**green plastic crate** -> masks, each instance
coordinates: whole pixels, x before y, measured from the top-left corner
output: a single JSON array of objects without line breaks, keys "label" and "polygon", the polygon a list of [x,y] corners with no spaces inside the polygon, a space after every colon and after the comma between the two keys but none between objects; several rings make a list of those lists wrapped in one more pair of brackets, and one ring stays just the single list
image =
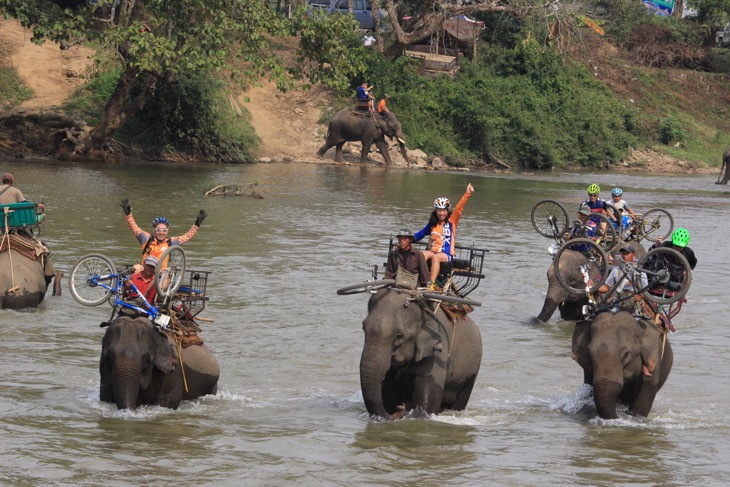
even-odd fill
[{"label": "green plastic crate", "polygon": [[9,212],[7,218],[8,227],[18,227],[38,225],[43,222],[43,213],[37,213],[35,202],[22,202],[5,205],[0,205],[0,228],[5,228],[5,208],[9,208]]}]

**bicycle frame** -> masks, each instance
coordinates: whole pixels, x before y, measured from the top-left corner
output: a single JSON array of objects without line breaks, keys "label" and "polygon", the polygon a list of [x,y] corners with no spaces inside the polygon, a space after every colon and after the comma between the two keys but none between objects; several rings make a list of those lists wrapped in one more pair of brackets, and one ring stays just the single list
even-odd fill
[{"label": "bicycle frame", "polygon": [[[161,313],[160,309],[152,305],[144,296],[134,283],[130,281],[126,273],[114,273],[106,275],[89,277],[90,285],[98,286],[112,291],[114,298],[112,314],[109,321],[112,321],[121,308],[127,308],[145,314],[154,323],[160,326],[165,327],[170,323],[170,316]],[[146,308],[143,308],[129,303],[121,299],[124,291],[124,284],[129,281],[132,290],[140,297]],[[111,280],[117,284],[114,286],[110,286],[102,281]]]}]

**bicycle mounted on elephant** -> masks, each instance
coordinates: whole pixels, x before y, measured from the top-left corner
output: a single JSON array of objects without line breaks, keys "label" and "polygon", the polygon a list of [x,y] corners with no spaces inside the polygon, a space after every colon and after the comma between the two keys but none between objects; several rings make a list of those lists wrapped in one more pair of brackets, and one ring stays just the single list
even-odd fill
[{"label": "bicycle mounted on elephant", "polygon": [[[606,293],[596,296],[596,292],[606,281],[609,275],[608,255],[599,245],[592,241],[583,239],[583,242],[567,241],[555,255],[555,273],[559,283],[567,289],[576,294],[585,293],[590,303],[583,309],[584,319],[590,319],[600,312],[611,310],[616,307],[627,309],[632,308],[627,302],[640,294],[645,304],[644,314],[651,314],[657,324],[661,320],[669,330],[674,330],[671,320],[681,309],[682,303],[687,301],[684,297],[691,285],[692,273],[689,263],[680,253],[673,249],[661,247],[650,250],[636,263],[619,262],[620,276]],[[570,280],[560,264],[561,257],[577,243],[589,246],[592,258],[583,263],[578,264],[581,281]],[[621,295],[624,279],[628,279],[632,285],[633,292]],[[642,273],[646,278],[646,284],[642,284]]]},{"label": "bicycle mounted on elephant", "polygon": [[[197,316],[203,309],[208,298],[206,294],[209,271],[185,269],[186,260],[184,250],[179,246],[171,246],[159,258],[160,263],[155,270],[153,284],[157,293],[157,299],[150,303],[130,279],[133,270],[131,265],[118,268],[109,258],[101,254],[90,254],[81,258],[72,268],[69,278],[70,291],[75,300],[85,306],[97,306],[107,301],[112,307],[112,312],[108,321],[102,322],[101,326],[105,326],[123,314],[134,314],[146,317],[159,328],[168,329],[172,326],[192,332],[199,332],[200,328],[195,321]],[[134,302],[130,302],[124,290],[126,283],[137,296]]]}]

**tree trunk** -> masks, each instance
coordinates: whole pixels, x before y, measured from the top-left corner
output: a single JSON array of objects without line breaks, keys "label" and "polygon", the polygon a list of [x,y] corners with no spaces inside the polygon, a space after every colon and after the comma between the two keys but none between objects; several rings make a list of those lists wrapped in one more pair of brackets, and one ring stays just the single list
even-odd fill
[{"label": "tree trunk", "polygon": [[371,0],[371,6],[373,21],[373,33],[376,40],[378,52],[384,53],[384,41],[381,34],[381,21],[379,15],[379,0]]},{"label": "tree trunk", "polygon": [[139,71],[135,68],[127,67],[120,77],[113,93],[104,110],[100,123],[92,130],[88,141],[82,149],[83,154],[104,148],[117,130],[128,120],[143,108],[152,97],[156,87],[157,77],[148,73],[140,94],[130,101],[130,95],[140,75]]},{"label": "tree trunk", "polygon": [[672,16],[678,18],[682,18],[684,9],[684,0],[676,0],[675,2],[675,6],[672,13]]}]

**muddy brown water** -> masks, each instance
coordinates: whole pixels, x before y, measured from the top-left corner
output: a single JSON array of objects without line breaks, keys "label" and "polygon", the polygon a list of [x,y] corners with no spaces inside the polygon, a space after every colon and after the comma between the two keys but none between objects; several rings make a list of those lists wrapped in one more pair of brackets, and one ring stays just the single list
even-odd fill
[{"label": "muddy brown water", "polygon": [[[0,484],[5,485],[326,485],[724,485],[730,472],[730,386],[727,380],[729,336],[728,327],[728,188],[714,185],[714,177],[555,173],[527,177],[478,174],[414,172],[360,166],[278,165],[179,167],[160,165],[83,165],[13,160],[0,162],[29,198],[46,200],[48,224],[41,234],[54,253],[58,269],[68,272],[75,261],[86,253],[101,252],[120,264],[134,262],[140,251],[124,222],[118,200],[129,196],[138,222],[146,228],[157,215],[171,219],[173,236],[186,232],[201,207],[209,213],[197,237],[185,246],[189,266],[212,271],[211,275],[204,338],[223,366],[218,395],[186,403],[177,412],[152,406],[126,413],[98,401],[98,362],[108,305],[86,309],[71,298],[65,281],[62,297],[49,296],[38,310],[0,311]],[[678,225],[688,226],[699,262],[685,308],[675,320],[674,367],[647,420],[624,415],[610,422],[598,419],[579,367],[570,358],[571,323],[554,318],[545,326],[530,323],[543,304],[549,242],[532,230],[528,211],[537,200],[551,196],[574,210],[593,181],[607,194],[614,185],[623,187],[626,200],[640,211],[661,205],[672,212]],[[421,228],[436,195],[458,200],[469,181],[477,188],[458,227],[458,242],[489,249],[484,268],[486,278],[471,296],[485,303],[472,314],[483,335],[484,357],[468,410],[426,418],[377,423],[367,416],[359,388],[359,361],[367,295],[336,296],[335,289],[367,279],[373,264],[383,265],[389,236],[401,227]],[[265,199],[205,197],[201,193],[219,183],[255,183]]]}]

